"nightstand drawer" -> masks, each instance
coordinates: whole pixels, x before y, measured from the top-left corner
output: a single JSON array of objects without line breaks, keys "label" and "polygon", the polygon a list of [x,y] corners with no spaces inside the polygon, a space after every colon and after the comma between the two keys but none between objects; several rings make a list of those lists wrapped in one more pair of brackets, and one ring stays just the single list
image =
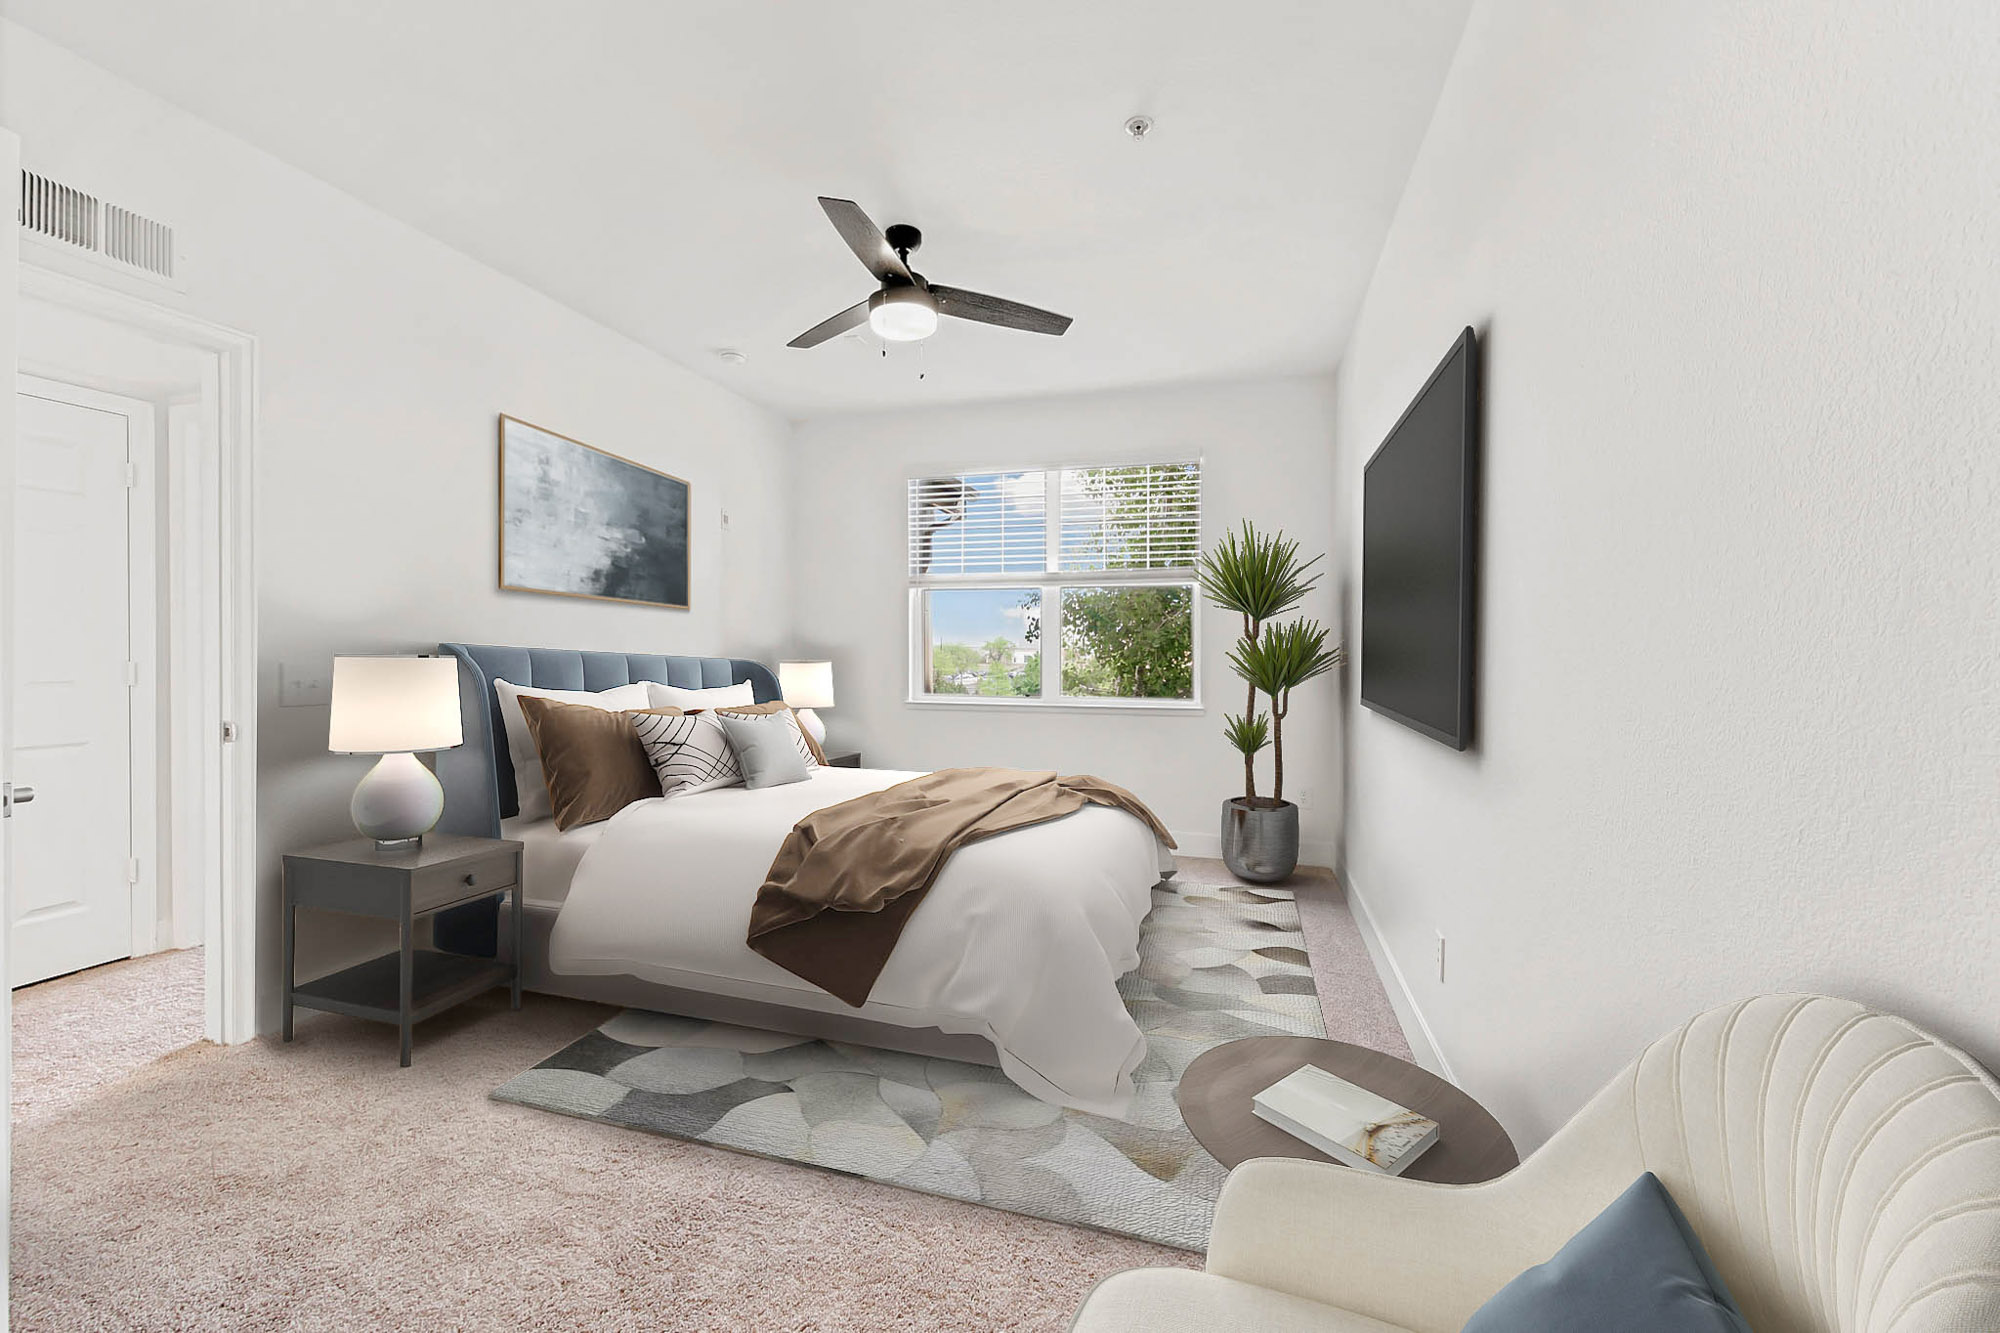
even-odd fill
[{"label": "nightstand drawer", "polygon": [[412,913],[421,914],[442,906],[503,891],[515,885],[519,877],[519,852],[503,849],[475,859],[461,859],[452,863],[426,867],[414,871],[411,877]]}]

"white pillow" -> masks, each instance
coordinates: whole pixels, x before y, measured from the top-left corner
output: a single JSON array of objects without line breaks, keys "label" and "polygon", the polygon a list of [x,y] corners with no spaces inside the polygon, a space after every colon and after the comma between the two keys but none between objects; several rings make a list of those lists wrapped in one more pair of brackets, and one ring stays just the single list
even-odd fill
[{"label": "white pillow", "polygon": [[815,756],[811,745],[804,734],[795,710],[788,710],[767,715],[781,717],[788,728],[790,740],[801,756],[809,775],[811,770],[822,766]]},{"label": "white pillow", "polygon": [[731,706],[750,705],[756,703],[753,685],[748,681],[728,686],[694,689],[683,688],[656,682],[646,682],[650,702],[646,706],[651,708],[674,707],[689,711]]},{"label": "white pillow", "polygon": [[789,713],[752,713],[720,711],[715,714],[720,722],[743,775],[745,787],[753,790],[805,781],[810,777],[814,764],[798,743],[799,732]]},{"label": "white pillow", "polygon": [[663,795],[669,798],[743,783],[743,769],[716,713],[706,712],[677,714],[644,713],[633,717],[634,727],[659,781]]},{"label": "white pillow", "polygon": [[638,682],[602,691],[574,691],[518,686],[501,679],[493,682],[499,698],[509,753],[515,773],[520,817],[533,819],[552,815],[541,759],[524,715],[517,702],[522,695],[615,711],[642,710],[650,706],[647,682]]}]

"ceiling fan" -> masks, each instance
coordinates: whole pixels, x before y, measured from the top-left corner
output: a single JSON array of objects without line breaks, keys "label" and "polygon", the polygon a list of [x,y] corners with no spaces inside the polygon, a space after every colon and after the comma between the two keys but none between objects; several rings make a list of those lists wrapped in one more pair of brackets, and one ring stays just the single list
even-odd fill
[{"label": "ceiling fan", "polygon": [[940,314],[1014,329],[1059,336],[1072,324],[1071,318],[1012,301],[929,282],[908,266],[908,256],[922,245],[920,229],[899,223],[881,231],[853,201],[821,197],[818,202],[843,239],[882,286],[880,291],[795,337],[787,346],[808,349],[866,323],[880,336],[891,341],[920,341],[935,332]]}]

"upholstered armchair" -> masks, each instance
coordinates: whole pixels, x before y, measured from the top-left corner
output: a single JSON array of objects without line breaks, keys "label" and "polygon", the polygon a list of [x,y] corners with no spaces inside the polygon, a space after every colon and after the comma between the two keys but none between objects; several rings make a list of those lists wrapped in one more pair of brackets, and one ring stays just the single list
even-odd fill
[{"label": "upholstered armchair", "polygon": [[1523,1270],[1546,1260],[1644,1171],[1656,1173],[1681,1206],[1756,1333],[1993,1333],[2000,1328],[2000,1085],[1966,1056],[1903,1021],[1843,1000],[1772,995],[1709,1012],[1651,1046],[1540,1150],[1508,1176],[1474,1187],[1435,1186],[1286,1158],[1249,1161],[1230,1175],[1218,1206],[1204,1270],[1137,1270],[1111,1276],[1088,1297],[1075,1329],[1207,1333],[1240,1328],[1289,1333],[1456,1333],[1486,1299]]}]

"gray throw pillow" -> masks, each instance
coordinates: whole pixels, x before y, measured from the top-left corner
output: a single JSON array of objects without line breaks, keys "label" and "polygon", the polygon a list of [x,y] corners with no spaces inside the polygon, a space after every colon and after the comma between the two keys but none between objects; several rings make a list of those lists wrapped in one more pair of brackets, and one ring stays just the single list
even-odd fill
[{"label": "gray throw pillow", "polygon": [[743,773],[746,787],[753,789],[777,786],[806,780],[809,775],[807,765],[795,739],[795,727],[788,713],[748,714],[721,712],[717,714]]},{"label": "gray throw pillow", "polygon": [[1743,1333],[1751,1333],[1701,1243],[1662,1183],[1649,1171],[1548,1260],[1521,1274],[1480,1307],[1462,1333]]}]

